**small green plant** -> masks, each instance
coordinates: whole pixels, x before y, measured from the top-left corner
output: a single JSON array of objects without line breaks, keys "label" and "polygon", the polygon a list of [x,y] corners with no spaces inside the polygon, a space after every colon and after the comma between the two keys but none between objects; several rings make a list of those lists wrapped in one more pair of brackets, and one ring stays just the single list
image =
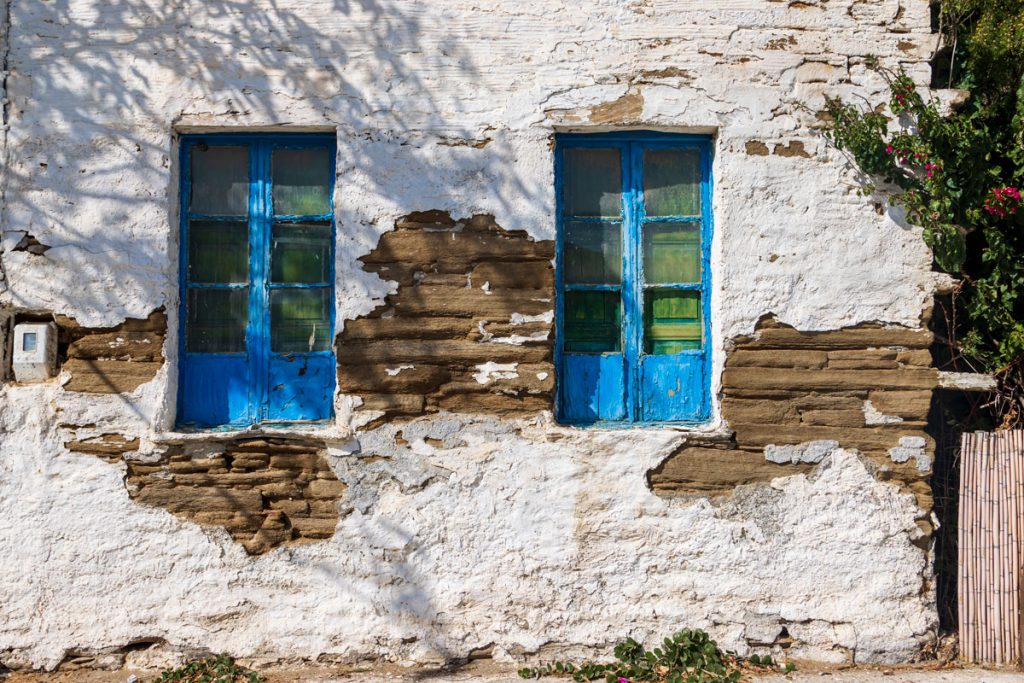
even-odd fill
[{"label": "small green plant", "polygon": [[[522,679],[533,679],[549,676],[566,676],[577,682],[602,680],[608,683],[737,683],[741,676],[740,665],[747,664],[756,667],[775,667],[770,656],[759,657],[754,654],[746,660],[722,652],[706,632],[699,629],[684,629],[665,639],[661,645],[649,651],[631,637],[614,648],[615,662],[604,664],[589,662],[574,664],[570,662],[555,662],[536,667],[524,667],[517,672]],[[786,672],[796,668],[791,668],[787,665]]]},{"label": "small green plant", "polygon": [[266,683],[266,679],[257,673],[239,666],[228,655],[219,655],[214,657],[197,660],[178,668],[165,670],[154,683]]}]

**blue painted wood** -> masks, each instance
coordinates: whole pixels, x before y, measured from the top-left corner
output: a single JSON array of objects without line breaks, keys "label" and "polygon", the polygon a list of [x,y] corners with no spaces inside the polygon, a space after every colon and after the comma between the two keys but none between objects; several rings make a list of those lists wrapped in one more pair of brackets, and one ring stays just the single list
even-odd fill
[{"label": "blue painted wood", "polygon": [[251,406],[249,397],[248,364],[245,356],[234,354],[188,354],[181,377],[181,395],[187,399],[179,403],[178,423],[200,426],[238,425],[244,424],[249,420]]},{"label": "blue painted wood", "polygon": [[[262,422],[322,421],[333,416],[334,351],[309,354],[272,354],[270,349],[269,280],[271,226],[276,221],[331,220],[332,246],[336,241],[336,228],[333,218],[333,190],[335,137],[327,134],[285,134],[265,135],[225,134],[183,136],[180,144],[181,194],[180,200],[181,234],[179,273],[182,306],[179,329],[179,343],[181,363],[178,399],[178,424],[184,427],[243,427]],[[194,218],[208,218],[216,220],[247,220],[249,227],[249,316],[246,329],[246,350],[244,354],[219,354],[185,353],[187,288],[196,286],[187,281],[188,221]],[[249,214],[245,217],[208,217],[187,212],[190,189],[190,151],[199,144],[211,145],[245,145],[249,151]],[[273,216],[272,199],[271,157],[274,149],[324,147],[330,150],[331,166],[329,179],[332,213],[314,216]],[[333,291],[335,277],[332,252],[329,288]],[[332,339],[335,322],[332,306],[330,320]],[[233,288],[239,285],[214,285],[213,288]]]},{"label": "blue painted wood", "polygon": [[331,417],[331,407],[335,383],[336,365],[333,353],[321,354],[300,354],[272,356],[269,361],[269,389],[268,412],[270,420],[282,422],[321,420]]},{"label": "blue painted wood", "polygon": [[704,352],[667,355],[644,355],[641,359],[641,421],[648,422],[694,421],[704,419],[708,384],[705,369]]},{"label": "blue painted wood", "polygon": [[627,410],[623,389],[625,368],[622,354],[565,354],[562,358],[562,421],[569,423],[592,423],[600,421],[626,420]]},{"label": "blue painted wood", "polygon": [[[574,221],[588,219],[562,214],[563,150],[581,147],[617,148],[622,156],[623,238],[623,331],[622,378],[615,401],[607,396],[615,388],[607,384],[617,372],[606,365],[608,356],[598,357],[563,353],[561,334],[556,335],[555,358],[559,371],[555,413],[561,421],[574,424],[594,423],[603,426],[654,422],[695,423],[705,421],[710,415],[711,329],[710,312],[710,251],[712,236],[711,191],[711,140],[708,136],[685,135],[651,132],[624,132],[596,134],[560,134],[556,136],[555,175],[558,229],[556,245],[556,329],[561,330],[564,313],[562,292],[585,287],[565,284],[561,276],[564,260],[563,223],[570,218]],[[699,222],[701,226],[702,282],[658,283],[659,288],[700,292],[704,318],[702,348],[671,355],[645,355],[643,310],[646,285],[643,269],[642,233],[645,223]],[[701,216],[662,216],[646,218],[643,196],[643,152],[650,149],[694,149],[700,152],[701,176]],[[623,406],[623,417],[610,417],[616,410],[600,406]]]}]

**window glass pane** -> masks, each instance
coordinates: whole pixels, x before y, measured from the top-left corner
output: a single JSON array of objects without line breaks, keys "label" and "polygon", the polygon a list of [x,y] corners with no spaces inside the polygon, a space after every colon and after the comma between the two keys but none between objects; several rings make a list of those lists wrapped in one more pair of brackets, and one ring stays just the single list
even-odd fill
[{"label": "window glass pane", "polygon": [[191,182],[190,211],[197,214],[243,216],[248,215],[249,182],[248,173],[249,168],[248,148],[239,146],[209,146],[198,144],[191,148]]},{"label": "window glass pane", "polygon": [[566,216],[596,217],[594,216],[617,217],[621,216],[621,166],[619,149],[589,149],[567,148],[564,152],[564,170],[563,174],[564,210]]},{"label": "window glass pane", "polygon": [[586,353],[619,352],[621,347],[621,313],[620,292],[594,291],[567,291],[565,295],[564,305],[563,348],[568,353]]},{"label": "window glass pane", "polygon": [[644,154],[643,167],[643,188],[646,216],[696,216],[700,214],[700,166],[699,153],[695,150],[646,150]]},{"label": "window glass pane", "polygon": [[702,348],[702,331],[701,292],[658,289],[645,290],[644,315],[645,354],[672,354],[680,351],[698,349]]},{"label": "window glass pane", "polygon": [[701,260],[700,225],[695,223],[646,223],[644,227],[644,271],[645,279],[648,284],[661,283],[696,283],[701,281]]},{"label": "window glass pane", "polygon": [[273,211],[274,215],[289,216],[322,215],[330,213],[330,167],[329,150],[324,148],[312,148],[308,149],[275,149],[272,154],[272,179]]},{"label": "window glass pane", "polygon": [[189,222],[188,278],[190,282],[207,284],[214,283],[246,283],[248,279],[248,224],[240,221],[208,221],[194,220]]},{"label": "window glass pane", "polygon": [[273,227],[271,250],[271,280],[275,283],[327,283],[330,278],[331,234],[331,225],[329,221],[301,223],[276,223]]},{"label": "window glass pane", "polygon": [[332,305],[330,288],[314,288],[312,289],[273,289],[270,294],[271,334],[271,351],[277,353],[305,352],[330,350],[330,306]]},{"label": "window glass pane", "polygon": [[576,284],[619,284],[621,280],[622,257],[621,252],[621,225],[614,223],[580,222],[570,222],[566,224],[565,235],[564,264],[565,282]]},{"label": "window glass pane", "polygon": [[187,303],[186,340],[186,351],[200,353],[232,353],[245,351],[245,339],[248,311],[248,287],[233,289],[189,289]]}]

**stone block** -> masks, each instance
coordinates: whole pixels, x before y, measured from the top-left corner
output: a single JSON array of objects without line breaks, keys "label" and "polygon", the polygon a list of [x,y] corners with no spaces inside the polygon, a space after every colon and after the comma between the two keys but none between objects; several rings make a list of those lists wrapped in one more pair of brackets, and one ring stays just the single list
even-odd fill
[{"label": "stone block", "polygon": [[309,483],[308,490],[310,497],[321,499],[331,499],[335,500],[343,496],[347,488],[346,484],[337,480],[322,480],[318,479]]},{"label": "stone block", "polygon": [[469,283],[473,288],[480,288],[486,284],[495,289],[506,288],[530,290],[542,289],[553,293],[554,285],[554,271],[550,261],[530,261],[519,263],[495,262],[489,261],[480,263],[474,267],[470,274]]},{"label": "stone block", "polygon": [[296,517],[291,520],[292,526],[302,537],[321,539],[329,538],[334,535],[338,521],[336,513],[333,517]]},{"label": "stone block", "polygon": [[536,363],[547,360],[550,355],[549,347],[521,346],[505,344],[463,341],[421,340],[411,341],[384,340],[377,342],[348,342],[338,349],[338,363],[345,365],[377,364],[393,368],[402,363],[413,364],[431,363],[444,358],[448,364],[473,365],[490,361]]},{"label": "stone block", "polygon": [[131,392],[142,384],[152,380],[162,365],[162,361],[137,361],[70,359],[61,368],[72,376],[64,386],[64,390],[72,392],[110,394]]},{"label": "stone block", "polygon": [[326,470],[331,470],[323,456],[318,454],[276,454],[271,456],[269,461],[270,467],[278,469],[307,470],[313,471]]},{"label": "stone block", "polygon": [[105,434],[93,439],[68,441],[63,445],[68,451],[98,455],[121,455],[125,453],[138,450],[139,438],[130,439],[118,434]]},{"label": "stone block", "polygon": [[931,344],[933,336],[928,329],[913,329],[895,326],[885,327],[875,324],[865,324],[840,330],[815,332],[802,332],[778,322],[774,319],[765,319],[759,324],[754,337],[736,340],[738,348],[822,349],[830,350],[849,349],[865,349],[876,347],[896,346],[911,349],[927,349]]},{"label": "stone block", "polygon": [[197,513],[215,511],[243,512],[257,515],[262,510],[262,497],[257,490],[239,490],[230,488],[181,486],[169,488],[160,488],[144,486],[135,497],[138,502],[148,505],[163,508],[173,513]]},{"label": "stone block", "polygon": [[77,359],[111,359],[141,361],[162,361],[164,336],[155,334],[143,335],[120,332],[111,332],[99,334],[91,334],[78,339],[69,345],[67,353],[68,358]]},{"label": "stone block", "polygon": [[857,428],[865,426],[865,416],[862,407],[854,410],[808,410],[800,413],[800,423],[811,425],[841,427],[852,427]]},{"label": "stone block", "polygon": [[465,317],[409,317],[367,318],[345,321],[343,333],[339,337],[339,347],[346,342],[353,340],[368,339],[374,340],[387,339],[464,339],[476,329],[475,321]]},{"label": "stone block", "polygon": [[[401,364],[390,368],[388,364],[367,365],[339,364],[338,369],[338,386],[341,391],[348,393],[359,393],[363,392],[396,394],[415,393],[430,393],[452,378],[448,368],[438,365],[420,363],[415,365]],[[438,357],[438,361],[446,360]]]},{"label": "stone block", "polygon": [[654,491],[661,493],[686,493],[719,494],[731,493],[736,486],[767,481],[782,476],[789,476],[812,470],[813,464],[783,465],[767,462],[760,450],[723,449],[693,446],[681,448],[648,474],[648,480]]},{"label": "stone block", "polygon": [[469,316],[487,319],[507,319],[514,313],[525,315],[538,315],[552,310],[553,302],[552,291],[543,289],[513,289],[501,288],[485,290],[481,288],[418,285],[407,288],[390,301],[398,317],[417,316]]},{"label": "stone block", "polygon": [[276,499],[269,501],[270,509],[282,510],[281,511],[293,518],[294,524],[294,517],[300,515],[307,515],[310,511],[310,506],[308,501],[301,499]]},{"label": "stone block", "polygon": [[459,392],[430,402],[437,407],[451,412],[466,413],[484,413],[508,416],[530,414],[553,409],[553,399],[548,396],[518,395],[519,396],[492,393],[470,394]]},{"label": "stone block", "polygon": [[365,394],[361,396],[363,402],[359,409],[366,410],[386,411],[390,413],[405,414],[419,414],[423,412],[426,398],[422,395],[410,394]]},{"label": "stone block", "polygon": [[895,390],[891,391],[879,390],[871,390],[867,396],[875,410],[883,414],[899,416],[905,420],[915,420],[922,421],[926,420],[931,407],[932,397],[932,390],[915,390],[909,391]]},{"label": "stone block", "polygon": [[800,423],[800,417],[796,407],[791,400],[765,400],[724,397],[722,403],[722,415],[728,422],[795,424]]},{"label": "stone block", "polygon": [[498,231],[448,231],[396,230],[382,236],[376,248],[369,254],[360,257],[360,261],[366,264],[399,262],[426,265],[446,259],[451,260],[456,258],[467,263],[483,260],[519,261],[550,259],[554,257],[553,242],[534,242],[528,239],[511,237]]},{"label": "stone block", "polygon": [[826,352],[817,350],[769,349],[754,350],[750,349],[737,349],[727,356],[726,367],[765,367],[788,368],[804,368],[819,369],[825,367],[827,360]]}]

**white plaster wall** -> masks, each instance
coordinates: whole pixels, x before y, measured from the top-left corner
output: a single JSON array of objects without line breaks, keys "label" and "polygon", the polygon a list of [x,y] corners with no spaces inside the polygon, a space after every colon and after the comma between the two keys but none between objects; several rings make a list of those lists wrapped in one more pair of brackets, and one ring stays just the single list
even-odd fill
[{"label": "white plaster wall", "polygon": [[928,573],[926,555],[910,542],[918,537],[914,497],[878,480],[855,453],[834,449],[814,474],[777,479],[769,485],[744,487],[723,503],[667,501],[649,492],[644,475],[682,436],[661,431],[638,433],[627,439],[608,433],[544,442],[550,426],[447,419],[401,426],[410,447],[395,446],[395,426],[361,437],[362,454],[386,455],[374,462],[360,460],[355,443],[339,444],[330,458],[336,474],[349,485],[336,535],[327,541],[250,557],[221,530],[207,530],[131,501],[123,483],[124,465],[63,451],[52,405],[60,400],[52,387],[5,389],[4,448],[0,468],[0,585],[4,591],[0,622],[0,648],[8,665],[55,666],[69,650],[103,650],[145,638],[166,640],[173,648],[202,648],[270,659],[331,655],[345,659],[377,658],[428,661],[468,655],[469,650],[494,645],[494,657],[506,659],[541,650],[550,655],[592,646],[607,648],[627,635],[650,641],[684,626],[708,628],[723,646],[749,653],[751,642],[771,642],[784,624],[799,642],[790,656],[837,661],[890,661],[911,658],[934,624],[921,581]]},{"label": "white plaster wall", "polygon": [[[873,211],[842,159],[813,129],[825,93],[879,95],[884,84],[862,66],[869,53],[926,81],[933,42],[925,0],[839,0],[799,3],[675,0],[406,0],[12,0],[7,156],[2,217],[3,307],[59,312],[90,326],[113,325],[165,305],[176,340],[177,293],[176,130],[288,126],[337,130],[338,321],[370,312],[393,285],[361,270],[358,261],[401,214],[439,208],[459,217],[492,212],[502,226],[548,240],[554,234],[551,135],[556,130],[601,130],[613,125],[715,134],[713,349],[720,369],[726,342],[770,312],[801,329],[829,329],[871,320],[917,327],[935,286],[919,231]],[[913,545],[915,506],[891,485],[878,483],[854,455],[836,451],[815,477],[790,477],[722,505],[668,503],[650,494],[643,475],[685,437],[674,431],[563,432],[543,422],[488,441],[481,427],[445,450],[398,454],[413,474],[439,468],[427,487],[402,482],[402,464],[382,472],[340,453],[334,464],[340,478],[364,483],[369,501],[344,518],[331,541],[250,559],[226,537],[129,501],[121,467],[63,450],[60,424],[90,424],[153,441],[173,424],[176,350],[172,340],[161,374],[130,396],[82,398],[45,386],[2,389],[0,548],[8,559],[0,563],[0,650],[32,665],[54,665],[68,648],[116,646],[147,635],[244,655],[313,656],[321,652],[418,658],[462,653],[493,640],[499,653],[531,652],[543,643],[607,645],[626,632],[651,637],[681,626],[710,626],[729,646],[744,648],[744,631],[776,614],[805,630],[810,655],[907,659],[935,624],[925,553]],[[748,155],[746,142],[801,143],[813,158]],[[52,248],[42,257],[10,250],[26,231]],[[635,106],[625,120],[608,122],[597,112],[624,97]],[[347,398],[339,397],[338,443],[347,439]]]}]

